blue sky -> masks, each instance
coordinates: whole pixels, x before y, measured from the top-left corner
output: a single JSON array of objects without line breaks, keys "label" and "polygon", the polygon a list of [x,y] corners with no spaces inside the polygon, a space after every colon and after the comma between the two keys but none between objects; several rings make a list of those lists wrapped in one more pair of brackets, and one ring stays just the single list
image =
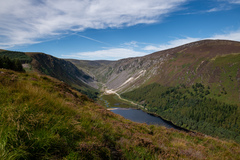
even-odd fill
[{"label": "blue sky", "polygon": [[223,39],[240,41],[240,0],[141,0],[23,0],[19,1],[13,0],[0,0],[0,48],[18,51],[31,52],[43,52],[59,58],[69,58],[89,60],[116,60],[129,57],[134,57],[146,55],[154,52],[174,47],[191,42],[204,39]]}]

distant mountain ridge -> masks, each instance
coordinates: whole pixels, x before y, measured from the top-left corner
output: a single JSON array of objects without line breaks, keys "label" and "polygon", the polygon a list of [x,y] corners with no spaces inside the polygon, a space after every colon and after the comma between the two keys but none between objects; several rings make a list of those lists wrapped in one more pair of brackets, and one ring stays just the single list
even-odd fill
[{"label": "distant mountain ridge", "polygon": [[[127,58],[116,61],[92,61],[68,59],[61,59],[42,53],[25,53],[31,60],[31,68],[39,73],[49,75],[67,83],[76,89],[87,95],[91,98],[97,98],[97,89],[109,94],[118,94],[145,107],[148,111],[153,112],[174,123],[185,128],[211,135],[216,135],[220,134],[224,139],[231,132],[231,139],[240,142],[239,132],[240,90],[240,42],[223,40],[202,40],[166,50],[157,52],[141,57]],[[224,128],[224,135],[221,135],[223,132],[222,127]],[[199,117],[197,120],[191,117]],[[205,107],[204,112],[200,110]],[[11,56],[15,57],[14,52]],[[216,130],[217,134],[213,133]],[[204,114],[206,112],[211,114]]]},{"label": "distant mountain ridge", "polygon": [[[115,61],[92,61],[68,59],[61,59],[42,53],[26,53],[32,60],[31,64],[36,71],[49,75],[67,83],[79,89],[93,87],[97,89],[107,90],[111,90],[115,92],[122,93],[138,88],[138,87],[148,85],[156,82],[162,85],[169,86],[174,86],[178,84],[183,84],[190,86],[198,82],[210,86],[214,90],[213,94],[217,95],[221,93],[223,90],[230,94],[219,98],[222,99],[228,99],[233,102],[238,103],[240,102],[240,42],[224,40],[204,40],[200,41],[194,42],[170,49],[153,53],[142,57],[128,58]],[[7,50],[1,50],[2,53]]]},{"label": "distant mountain ridge", "polygon": [[[240,102],[240,42],[224,40],[204,40],[200,41],[194,42],[170,49],[150,54],[142,57],[128,58],[116,61],[99,63],[96,61],[87,61],[69,60],[75,65],[80,68],[85,68],[91,76],[92,75],[102,88],[115,91],[121,93],[132,90],[141,86],[150,84],[156,82],[168,86],[174,86],[178,84],[184,84],[189,86],[197,82],[202,83],[205,85],[210,85],[214,90],[214,94],[219,94],[223,89],[232,94],[226,95],[224,99],[231,99],[228,101],[234,101],[238,103]],[[95,63],[99,65],[90,65]]]},{"label": "distant mountain ridge", "polygon": [[96,98],[97,96],[97,90],[93,88],[93,87],[97,88],[92,77],[85,73],[70,62],[63,59],[60,59],[44,53],[34,52],[25,52],[27,53],[21,52],[2,50],[0,50],[0,56],[6,56],[14,60],[14,59],[18,59],[23,63],[23,67],[28,71],[33,71],[41,74],[45,74],[55,78],[66,83],[85,94],[86,94],[91,98]]},{"label": "distant mountain ridge", "polygon": [[44,53],[39,53],[27,52],[26,54],[32,58],[34,60],[30,63],[36,71],[44,74],[49,75],[62,81],[81,91],[86,94],[92,98],[97,95],[93,95],[88,92],[92,92],[93,88],[91,87],[96,87],[94,83],[94,79],[92,77],[80,70],[71,63],[63,59],[60,59]]}]

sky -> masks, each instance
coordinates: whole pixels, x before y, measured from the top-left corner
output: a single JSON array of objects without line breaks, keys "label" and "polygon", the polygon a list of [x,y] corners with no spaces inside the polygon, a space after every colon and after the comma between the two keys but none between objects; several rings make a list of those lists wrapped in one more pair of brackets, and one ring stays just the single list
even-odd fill
[{"label": "sky", "polygon": [[0,48],[14,51],[33,52],[43,52],[59,58],[89,60],[116,60],[124,58],[143,56],[158,51],[164,50],[195,41],[206,39],[220,39],[240,41],[240,0],[139,0],[0,0]]}]

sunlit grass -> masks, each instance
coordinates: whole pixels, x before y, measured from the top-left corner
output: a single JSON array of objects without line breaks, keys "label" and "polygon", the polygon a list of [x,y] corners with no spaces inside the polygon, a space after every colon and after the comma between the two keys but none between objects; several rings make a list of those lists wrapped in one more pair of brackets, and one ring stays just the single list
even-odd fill
[{"label": "sunlit grass", "polygon": [[49,77],[34,74],[18,73],[6,70],[0,70],[0,159],[93,159],[205,159],[239,159],[240,145],[233,142],[227,142],[197,134],[191,134],[163,127],[134,123],[119,116],[94,103],[85,96],[72,89],[65,84]]}]

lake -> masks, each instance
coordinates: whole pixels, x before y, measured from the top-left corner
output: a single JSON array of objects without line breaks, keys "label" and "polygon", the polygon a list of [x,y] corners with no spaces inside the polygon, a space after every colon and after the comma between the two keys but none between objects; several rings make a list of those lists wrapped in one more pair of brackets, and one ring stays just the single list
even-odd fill
[{"label": "lake", "polygon": [[180,129],[179,127],[175,126],[174,125],[170,123],[165,121],[159,117],[154,116],[145,112],[144,111],[130,108],[111,108],[110,110],[114,113],[118,114],[124,117],[125,118],[135,122],[141,123],[145,123],[150,125],[152,124],[157,125],[164,126],[168,128]]}]

